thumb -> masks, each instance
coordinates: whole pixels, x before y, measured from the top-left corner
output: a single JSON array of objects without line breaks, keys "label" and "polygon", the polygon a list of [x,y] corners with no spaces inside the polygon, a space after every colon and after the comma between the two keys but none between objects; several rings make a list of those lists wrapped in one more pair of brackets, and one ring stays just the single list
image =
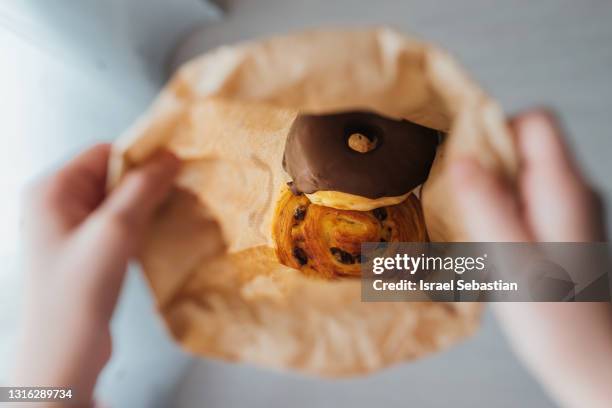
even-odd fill
[{"label": "thumb", "polygon": [[115,230],[120,235],[119,240],[123,246],[128,241],[133,241],[137,239],[139,231],[147,224],[153,213],[165,198],[170,190],[180,166],[179,160],[169,152],[160,152],[147,161],[144,165],[128,172],[116,189],[109,195],[97,212],[96,216],[102,223]]},{"label": "thumb", "polygon": [[518,199],[513,189],[493,172],[486,171],[475,159],[466,157],[456,159],[449,163],[449,170],[456,208],[463,234],[466,240],[481,242],[522,242],[529,241],[529,235],[521,217]]},{"label": "thumb", "polygon": [[121,182],[110,194],[96,211],[88,219],[79,231],[78,236],[82,242],[89,243],[95,242],[97,256],[106,259],[105,263],[111,262],[124,263],[134,254],[140,243],[142,229],[146,226],[154,212],[167,195],[178,172],[180,165],[178,159],[171,154],[166,152],[157,154],[141,166],[128,172]]}]

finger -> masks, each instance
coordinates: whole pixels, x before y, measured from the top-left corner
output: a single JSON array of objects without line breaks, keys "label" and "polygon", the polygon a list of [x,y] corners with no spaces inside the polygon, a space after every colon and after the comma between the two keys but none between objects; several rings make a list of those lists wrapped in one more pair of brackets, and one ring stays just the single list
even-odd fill
[{"label": "finger", "polygon": [[518,203],[512,188],[496,175],[483,169],[475,159],[467,158],[460,158],[449,163],[449,167],[452,183],[453,194],[458,212],[457,216],[461,223],[463,232],[467,240],[481,242],[523,242],[529,240],[529,235],[522,220]]},{"label": "finger", "polygon": [[[107,165],[110,153],[110,144],[99,144],[87,150],[80,154],[58,171],[51,180],[52,184],[50,200],[52,204],[59,206],[61,208],[72,205],[83,209],[83,211],[92,211],[103,200],[105,193],[105,186],[107,169]],[[67,198],[72,198],[72,200],[67,200]]]},{"label": "finger", "polygon": [[75,273],[80,283],[82,296],[86,297],[91,308],[90,314],[97,316],[99,321],[106,321],[113,311],[121,286],[129,259],[136,254],[142,237],[142,233],[153,213],[169,192],[179,168],[179,161],[170,153],[160,153],[141,166],[130,171],[96,211],[78,228],[69,241],[66,251],[74,255],[66,262],[72,262],[72,267],[67,268]]},{"label": "finger", "polygon": [[583,182],[583,178],[569,148],[563,139],[563,132],[554,114],[546,109],[536,109],[517,116],[512,119],[510,123],[516,137],[519,154],[522,159],[522,171],[534,174],[545,174],[548,179],[556,184],[563,184],[569,180],[576,182]]},{"label": "finger", "polygon": [[563,133],[553,115],[546,110],[536,110],[516,117],[511,123],[515,135],[520,156],[522,160],[519,183],[526,221],[531,231],[538,241],[587,241],[592,240],[603,230],[602,225],[597,225],[598,200],[580,172],[568,147],[562,138]]},{"label": "finger", "polygon": [[[143,228],[148,222],[153,212],[169,192],[179,168],[179,161],[170,153],[160,153],[141,166],[130,171],[94,214],[80,227],[71,241],[74,253],[86,258],[87,262],[96,266],[96,270],[116,272],[114,273],[90,274],[88,280],[91,293],[117,294],[120,287],[127,262],[136,252],[140,243]],[[115,305],[112,301],[108,305]]]},{"label": "finger", "polygon": [[98,211],[101,218],[112,225],[128,233],[134,232],[145,225],[153,212],[163,200],[170,190],[173,181],[179,170],[180,162],[175,156],[167,152],[161,152],[141,166],[128,172],[117,188],[113,191]]},{"label": "finger", "polygon": [[52,238],[65,233],[83,220],[103,199],[105,190],[106,166],[110,151],[110,146],[102,144],[86,150],[53,174],[40,180],[29,187],[24,196],[24,225],[26,232],[33,230],[43,237]]},{"label": "finger", "polygon": [[108,160],[110,155],[111,145],[107,143],[101,143],[103,144],[98,144],[88,149],[76,157],[65,165],[58,174],[61,176],[75,173],[80,174],[84,174],[88,176],[91,181],[104,182],[106,178]]}]

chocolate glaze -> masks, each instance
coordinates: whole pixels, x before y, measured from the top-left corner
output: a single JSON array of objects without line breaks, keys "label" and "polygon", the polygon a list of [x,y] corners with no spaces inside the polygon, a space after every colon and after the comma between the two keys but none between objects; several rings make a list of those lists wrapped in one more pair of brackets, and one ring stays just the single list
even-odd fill
[{"label": "chocolate glaze", "polygon": [[[283,166],[294,182],[293,187],[300,192],[311,193],[318,191],[337,191],[375,199],[382,197],[398,196],[406,193],[421,184],[426,180],[434,158],[438,141],[438,131],[404,120],[398,121],[367,112],[350,112],[325,115],[299,115],[294,122],[287,138],[283,160]],[[376,139],[376,149],[365,153],[360,153],[351,149],[346,142],[352,133],[360,133],[371,139]]]}]

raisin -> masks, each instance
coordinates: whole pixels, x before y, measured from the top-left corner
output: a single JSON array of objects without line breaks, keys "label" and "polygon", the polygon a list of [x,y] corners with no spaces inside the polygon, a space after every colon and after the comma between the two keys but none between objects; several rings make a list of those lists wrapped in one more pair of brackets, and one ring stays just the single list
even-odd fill
[{"label": "raisin", "polygon": [[300,206],[299,206],[295,208],[294,215],[293,214],[294,219],[300,221],[304,219],[306,214],[306,207]]},{"label": "raisin", "polygon": [[373,210],[373,215],[380,221],[384,221],[387,217],[387,210],[384,208],[377,208]]},{"label": "raisin", "polygon": [[385,243],[386,241],[387,243],[387,240],[383,238],[381,238],[379,242]]},{"label": "raisin", "polygon": [[352,255],[347,252],[342,250],[342,249],[335,247],[331,247],[330,251],[337,261],[342,263],[345,264],[353,264],[355,261]]},{"label": "raisin", "polygon": [[297,261],[302,266],[306,265],[308,262],[308,257],[306,253],[303,249],[298,247],[294,247],[292,254]]}]

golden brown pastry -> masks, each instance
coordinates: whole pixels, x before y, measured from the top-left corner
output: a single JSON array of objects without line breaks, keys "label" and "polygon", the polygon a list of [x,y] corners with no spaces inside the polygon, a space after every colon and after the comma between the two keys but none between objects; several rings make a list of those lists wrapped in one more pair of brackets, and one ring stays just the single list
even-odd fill
[{"label": "golden brown pastry", "polygon": [[397,205],[378,208],[371,211],[342,210],[313,204],[304,194],[293,194],[289,188],[284,188],[278,201],[273,220],[273,239],[275,243],[277,256],[281,263],[300,270],[307,275],[325,278],[331,278],[345,276],[360,276],[361,246],[362,242],[418,242],[427,241],[427,234],[419,199],[411,193],[406,200]]},{"label": "golden brown pastry", "polygon": [[398,204],[406,200],[411,193],[411,192],[398,196],[388,197],[382,197],[373,199],[352,194],[336,191],[318,191],[306,195],[312,203],[324,206],[345,210],[369,211],[374,209]]}]

